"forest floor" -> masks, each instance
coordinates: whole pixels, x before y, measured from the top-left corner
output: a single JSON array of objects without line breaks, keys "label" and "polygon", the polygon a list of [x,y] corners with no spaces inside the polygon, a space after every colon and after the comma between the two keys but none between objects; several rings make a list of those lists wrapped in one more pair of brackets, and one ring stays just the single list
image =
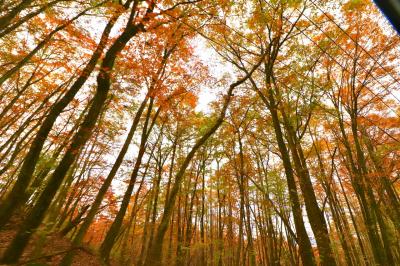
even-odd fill
[{"label": "forest floor", "polygon": [[[37,235],[33,237],[24,252],[17,265],[38,266],[58,265],[65,253],[71,250],[71,243],[67,238],[56,233],[54,233],[41,238]],[[101,266],[102,264],[98,256],[96,256],[89,248],[83,247],[78,248],[72,265],[77,266],[81,265],[90,266]],[[5,230],[0,230],[0,254],[2,254],[17,232],[18,225],[18,221],[13,221],[3,229]],[[43,243],[42,247],[36,243]]]}]

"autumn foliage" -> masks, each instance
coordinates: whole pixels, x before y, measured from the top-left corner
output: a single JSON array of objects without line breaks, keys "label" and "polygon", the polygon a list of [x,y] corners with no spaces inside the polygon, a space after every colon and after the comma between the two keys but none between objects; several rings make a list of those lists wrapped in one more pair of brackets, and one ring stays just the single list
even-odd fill
[{"label": "autumn foliage", "polygon": [[0,0],[0,264],[79,265],[86,255],[97,260],[99,265],[305,265],[400,265],[400,118],[399,69],[400,39],[370,0],[264,0],[260,1],[194,0],[99,0]]}]

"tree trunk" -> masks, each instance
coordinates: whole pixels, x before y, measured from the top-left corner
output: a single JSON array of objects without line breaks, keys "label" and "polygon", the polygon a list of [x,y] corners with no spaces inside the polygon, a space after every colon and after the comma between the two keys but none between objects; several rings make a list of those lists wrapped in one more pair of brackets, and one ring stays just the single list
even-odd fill
[{"label": "tree trunk", "polygon": [[231,84],[225,99],[221,112],[212,127],[208,129],[202,137],[198,139],[193,147],[186,157],[179,170],[175,177],[175,182],[171,190],[170,195],[165,206],[164,212],[155,238],[154,243],[148,253],[145,264],[147,266],[157,266],[162,264],[162,248],[163,244],[164,236],[167,230],[180,186],[186,170],[197,151],[217,130],[220,126],[225,118],[226,112],[235,88],[245,82],[261,64],[264,57],[257,63],[247,75],[236,82]]},{"label": "tree trunk", "polygon": [[34,140],[33,140],[20,171],[12,190],[9,195],[3,202],[0,207],[0,228],[8,222],[12,215],[14,210],[25,203],[26,198],[24,197],[26,189],[27,189],[30,183],[42,149],[50,131],[59,115],[61,114],[64,109],[74,98],[77,93],[84,84],[94,69],[98,60],[99,59],[108,40],[109,34],[117,18],[114,18],[109,21],[102,34],[101,40],[87,65],[83,70],[82,73],[67,92],[52,108],[40,127]]},{"label": "tree trunk", "polygon": [[13,263],[17,262],[28,242],[32,234],[38,227],[42,221],[47,210],[54,196],[62,183],[69,168],[75,159],[80,148],[86,143],[90,136],[105,102],[111,85],[111,79],[110,72],[113,68],[117,56],[125,46],[129,40],[139,32],[142,28],[137,25],[131,24],[132,20],[129,20],[124,32],[117,38],[106,54],[97,77],[97,89],[91,106],[88,113],[79,130],[75,135],[70,146],[49,180],[38,201],[26,218],[12,242],[5,252],[1,261],[3,263]]}]

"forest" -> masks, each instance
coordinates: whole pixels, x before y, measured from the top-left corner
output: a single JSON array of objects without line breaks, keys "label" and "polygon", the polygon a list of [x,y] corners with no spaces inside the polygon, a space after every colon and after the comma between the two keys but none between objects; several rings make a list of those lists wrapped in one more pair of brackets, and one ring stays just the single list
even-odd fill
[{"label": "forest", "polygon": [[211,266],[302,265],[400,266],[400,37],[371,0],[0,0],[0,265],[170,266]]}]

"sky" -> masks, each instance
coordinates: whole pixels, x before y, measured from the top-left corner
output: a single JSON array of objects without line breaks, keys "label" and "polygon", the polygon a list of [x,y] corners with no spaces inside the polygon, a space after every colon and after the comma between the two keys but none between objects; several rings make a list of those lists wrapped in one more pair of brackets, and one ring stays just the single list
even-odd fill
[{"label": "sky", "polygon": [[[195,38],[192,43],[194,50],[195,56],[199,57],[204,64],[207,65],[212,76],[215,78],[216,82],[220,81],[224,76],[228,75],[232,76],[233,72],[232,68],[229,64],[222,62],[220,56],[215,52],[213,48],[209,47],[206,40],[201,36]],[[211,109],[209,104],[218,98],[218,94],[224,93],[224,88],[217,84],[214,86],[210,85],[202,86],[199,92],[197,106],[195,111],[206,113],[210,113]]]}]

